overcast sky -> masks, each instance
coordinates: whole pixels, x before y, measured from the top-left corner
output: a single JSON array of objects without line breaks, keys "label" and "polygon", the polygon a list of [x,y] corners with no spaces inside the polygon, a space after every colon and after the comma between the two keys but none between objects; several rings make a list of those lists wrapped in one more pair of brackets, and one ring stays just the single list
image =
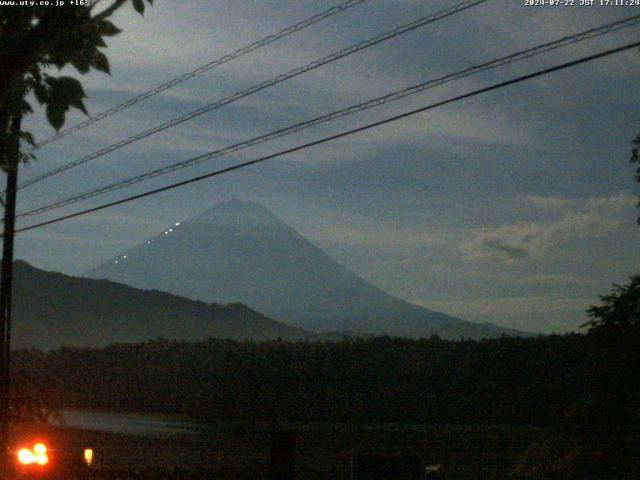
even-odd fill
[{"label": "overcast sky", "polygon": [[[466,319],[543,332],[573,330],[585,321],[584,310],[615,283],[640,270],[640,227],[635,225],[637,193],[629,158],[632,140],[640,131],[640,52],[634,50],[456,103],[373,130],[177,190],[23,234],[17,238],[16,255],[42,268],[78,275],[155,234],[168,225],[204,211],[219,202],[235,197],[263,204],[329,254],[372,283],[401,298]],[[324,113],[595,26],[639,13],[639,7],[525,7],[525,0],[491,0],[484,4],[341,60],[122,149],[86,165],[19,192],[18,204],[21,211],[135,174],[241,141]],[[157,0],[142,19],[127,6],[114,20],[125,32],[108,43],[113,75],[92,74],[84,78],[90,112],[97,113],[172,78],[329,7],[328,0]],[[38,151],[38,159],[21,170],[22,180],[286,71],[457,2],[453,1],[369,0],[363,4],[191,80]],[[19,222],[23,226],[279,150],[593,52],[639,40],[640,27],[632,28],[457,82],[317,128],[41,216]],[[53,133],[39,113],[26,122],[40,140]],[[81,115],[70,115],[68,125],[83,119]]]}]

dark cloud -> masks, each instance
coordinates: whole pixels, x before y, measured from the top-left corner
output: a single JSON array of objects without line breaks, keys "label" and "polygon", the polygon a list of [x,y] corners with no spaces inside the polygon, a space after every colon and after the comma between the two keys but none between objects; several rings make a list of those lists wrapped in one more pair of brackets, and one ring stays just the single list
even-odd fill
[{"label": "dark cloud", "polygon": [[530,252],[524,248],[510,245],[504,242],[504,240],[496,238],[484,238],[481,243],[483,248],[492,252],[495,252],[505,256],[510,259],[515,260],[522,260],[528,258],[530,254]]}]

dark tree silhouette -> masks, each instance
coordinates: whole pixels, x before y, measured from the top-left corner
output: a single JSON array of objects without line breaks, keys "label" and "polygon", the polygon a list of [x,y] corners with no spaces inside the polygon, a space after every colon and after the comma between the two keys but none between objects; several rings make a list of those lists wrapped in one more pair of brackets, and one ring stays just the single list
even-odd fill
[{"label": "dark tree silhouette", "polygon": [[[54,7],[42,4],[6,6],[0,9],[0,64],[2,71],[0,78],[0,167],[7,175],[7,185],[2,203],[5,208],[4,217],[0,303],[0,475],[8,476],[6,451],[8,442],[10,375],[11,291],[18,165],[32,156],[20,154],[20,141],[35,145],[35,139],[31,133],[22,129],[22,117],[34,112],[27,98],[32,93],[45,110],[48,121],[57,131],[63,126],[67,111],[72,107],[87,113],[83,101],[85,94],[80,81],[70,76],[53,75],[51,70],[72,66],[82,75],[93,69],[109,74],[109,63],[104,51],[106,38],[121,32],[108,18],[130,0],[87,1],[80,5],[67,3]],[[145,8],[144,0],[131,0],[134,9],[142,14]]]},{"label": "dark tree silhouette", "polygon": [[[52,75],[52,69],[60,70],[70,64],[82,75],[93,69],[109,74],[109,62],[102,49],[106,48],[105,39],[118,34],[120,30],[108,18],[130,0],[112,0],[108,5],[100,1],[85,2],[88,6],[81,6],[68,4],[53,9],[49,6],[15,7],[0,8],[0,64],[2,68],[0,80],[0,166],[6,170],[12,160],[15,138],[11,131],[12,120],[34,112],[26,96],[33,93],[37,101],[45,107],[47,119],[55,129],[60,129],[64,123],[66,112],[72,107],[87,113],[83,101],[85,96],[81,83],[73,77]],[[33,144],[35,139],[28,131],[19,130],[20,140]],[[131,0],[136,10],[142,14],[145,6],[142,0]],[[153,0],[146,0],[150,5]]]},{"label": "dark tree silhouette", "polygon": [[593,395],[589,415],[589,422],[598,430],[621,435],[638,425],[637,409],[639,405],[638,399],[640,376],[638,365],[640,361],[640,275],[633,275],[627,285],[615,285],[611,293],[600,297],[600,304],[590,307],[587,312],[591,320],[584,325],[591,327],[588,331],[596,361],[591,370]]},{"label": "dark tree silhouette", "polygon": [[630,278],[630,283],[626,285],[615,285],[612,293],[600,297],[601,304],[589,307],[587,313],[591,320],[583,325],[590,327],[590,333],[594,335],[609,335],[621,338],[637,337],[640,326],[640,275],[635,275]]}]

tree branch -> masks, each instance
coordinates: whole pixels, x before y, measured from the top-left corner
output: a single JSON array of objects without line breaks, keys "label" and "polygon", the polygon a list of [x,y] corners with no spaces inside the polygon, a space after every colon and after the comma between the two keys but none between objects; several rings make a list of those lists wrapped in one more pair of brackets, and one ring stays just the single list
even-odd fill
[{"label": "tree branch", "polygon": [[0,63],[3,67],[3,74],[0,78],[0,108],[3,108],[8,99],[7,97],[14,82],[19,81],[23,77],[29,66],[37,62],[40,57],[45,54],[58,28],[70,28],[67,26],[60,24],[61,15],[57,13],[58,9],[52,9],[44,15],[36,27],[32,30],[9,52],[0,55]]}]

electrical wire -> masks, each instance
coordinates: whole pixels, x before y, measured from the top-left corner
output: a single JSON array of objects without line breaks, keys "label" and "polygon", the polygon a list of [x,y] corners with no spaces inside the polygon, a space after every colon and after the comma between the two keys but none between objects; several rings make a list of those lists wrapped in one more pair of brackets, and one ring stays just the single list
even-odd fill
[{"label": "electrical wire", "polygon": [[123,188],[159,176],[217,158],[282,137],[340,118],[344,117],[413,95],[426,90],[475,74],[529,58],[582,41],[604,35],[640,23],[640,14],[594,28],[505,56],[434,79],[357,104],[238,143],[179,162],[112,183],[102,187],[20,213],[18,217],[31,216],[59,208]]},{"label": "electrical wire", "polygon": [[47,172],[32,178],[20,184],[18,188],[22,189],[58,174],[81,165],[145,138],[232,103],[310,71],[348,56],[360,51],[450,16],[472,7],[485,3],[490,0],[467,0],[450,7],[439,11],[431,15],[423,17],[378,35],[370,39],[328,55],[305,65],[294,69],[212,103],[199,108],[181,116],[167,121],[152,128],[134,135]]},{"label": "electrical wire", "polygon": [[278,157],[332,141],[387,124],[449,104],[545,75],[635,48],[640,47],[640,42],[635,42],[630,44],[591,55],[525,75],[521,76],[428,105],[397,115],[307,143],[272,154],[238,164],[155,189],[81,211],[59,217],[15,230],[18,233],[57,223],[115,206],[181,187],[193,183],[251,166]]},{"label": "electrical wire", "polygon": [[283,29],[237,50],[212,61],[191,71],[153,88],[128,100],[59,132],[39,142],[25,153],[30,153],[42,147],[112,115],[128,108],[146,99],[154,96],[198,75],[222,65],[310,26],[332,16],[356,6],[369,0],[348,0]]}]

